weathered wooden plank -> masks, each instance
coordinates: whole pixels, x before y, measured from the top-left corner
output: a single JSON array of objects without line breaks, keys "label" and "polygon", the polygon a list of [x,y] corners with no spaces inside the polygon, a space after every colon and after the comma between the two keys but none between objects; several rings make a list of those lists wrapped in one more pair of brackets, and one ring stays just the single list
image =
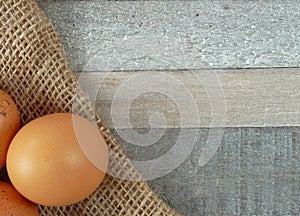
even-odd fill
[{"label": "weathered wooden plank", "polygon": [[[300,74],[298,68],[288,68],[284,69],[247,69],[243,70],[191,71],[122,72],[100,73],[81,73],[77,74],[82,87],[89,93],[105,123],[111,128],[148,128],[150,123],[155,128],[164,128],[217,127],[221,126],[232,127],[252,127],[275,126],[300,126]],[[219,122],[226,117],[226,121],[222,126]],[[161,112],[167,121],[163,121],[162,115],[156,113]],[[129,118],[132,125],[128,125],[127,118]],[[149,124],[149,118],[152,114],[152,118]],[[194,120],[199,116],[199,122]],[[213,118],[217,121],[212,122]]]},{"label": "weathered wooden plank", "polygon": [[[300,203],[300,129],[299,128],[227,128],[225,131],[223,141],[215,155],[206,165],[202,167],[198,165],[199,158],[202,153],[201,149],[207,137],[209,129],[201,129],[199,140],[193,151],[185,161],[177,169],[162,177],[148,182],[155,192],[159,194],[174,208],[181,212],[183,216],[216,215],[299,215],[300,211],[299,207]],[[157,148],[155,155],[152,150],[148,150],[143,151],[139,151],[138,158],[154,158],[159,156]],[[179,129],[172,129],[173,136],[163,139],[166,145],[171,146],[176,142],[176,137]],[[135,159],[138,155],[133,153],[133,148],[120,139],[122,144],[127,151],[131,148],[130,156]]]},{"label": "weathered wooden plank", "polygon": [[[39,0],[38,3],[44,12],[49,17],[60,34],[69,59],[75,70],[80,71],[86,69],[86,64],[95,55],[100,55],[118,70],[147,70],[180,69],[228,68],[287,67],[300,67],[300,32],[298,27],[300,22],[300,3],[296,0],[255,1],[231,0],[211,1],[207,0],[203,1],[53,1]],[[94,66],[98,70],[106,69],[102,63]]]}]

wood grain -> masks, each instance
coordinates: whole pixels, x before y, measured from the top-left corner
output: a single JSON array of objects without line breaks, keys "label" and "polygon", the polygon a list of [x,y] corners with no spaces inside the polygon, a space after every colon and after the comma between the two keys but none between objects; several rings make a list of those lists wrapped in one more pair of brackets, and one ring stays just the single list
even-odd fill
[{"label": "wood grain", "polygon": [[[187,128],[196,127],[216,127],[221,125],[213,125],[212,105],[222,107],[225,100],[226,110],[225,115],[226,121],[224,126],[229,127],[299,126],[300,126],[300,76],[299,69],[294,68],[280,69],[256,69],[234,70],[221,70],[211,71],[207,70],[185,71],[118,72],[104,73],[77,73],[81,86],[89,93],[94,100],[97,110],[101,115],[105,123],[111,128],[126,128],[131,127],[142,128],[149,127],[149,116],[154,113],[159,112],[165,116],[166,124],[158,119],[158,122],[152,122],[154,127],[158,128],[165,127],[170,128],[183,127]],[[198,125],[193,121],[187,117],[192,122],[182,125],[182,115],[187,112],[181,108],[189,109],[193,104],[187,98],[186,92],[190,93],[193,99],[197,105],[195,110],[190,109],[190,118],[195,118],[194,114],[199,114],[200,121]],[[221,82],[219,83],[215,80],[211,80],[209,84],[202,82],[208,80],[206,76],[211,73],[215,73]],[[164,89],[169,88],[174,92],[177,92],[175,100],[172,100],[172,95],[167,95]],[[224,94],[224,101],[220,98],[220,94],[215,92],[221,87]],[[113,125],[112,117],[119,120],[119,125]],[[131,126],[126,125],[126,121],[122,122],[125,118],[130,118]],[[136,96],[137,86],[141,87],[140,94]],[[218,111],[214,115],[218,118],[222,118],[225,116],[219,115]],[[177,86],[176,82],[182,82],[181,86]],[[205,88],[210,89],[210,95],[208,94]],[[112,105],[113,100],[118,101]]]},{"label": "wood grain", "polygon": [[[226,128],[223,141],[214,157],[203,167],[198,166],[198,161],[201,154],[201,148],[203,143],[207,137],[208,129],[202,129],[198,142],[194,150],[181,166],[172,172],[165,176],[148,182],[152,188],[166,200],[184,216],[215,215],[273,215],[277,216],[286,215],[299,215],[300,211],[299,207],[300,203],[300,188],[299,184],[300,172],[300,132],[299,128]],[[164,140],[169,146],[176,141],[176,129],[173,129],[173,137],[168,135],[169,141]],[[149,158],[152,154],[146,151],[140,154],[140,157]]]}]

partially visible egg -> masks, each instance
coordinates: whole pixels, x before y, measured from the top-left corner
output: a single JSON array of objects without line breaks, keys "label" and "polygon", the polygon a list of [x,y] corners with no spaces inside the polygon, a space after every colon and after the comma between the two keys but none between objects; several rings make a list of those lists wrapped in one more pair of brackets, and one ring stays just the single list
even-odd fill
[{"label": "partially visible egg", "polygon": [[7,94],[4,91],[0,90],[0,170],[4,165],[6,160],[6,156],[8,148],[9,145],[13,137],[20,128],[20,114],[16,105],[11,97]]},{"label": "partially visible egg", "polygon": [[108,165],[108,147],[103,136],[99,132],[97,127],[88,120],[77,115],[61,113],[47,115],[36,119],[30,122],[18,131],[10,145],[7,156],[7,169],[9,177],[12,183],[19,192],[28,199],[38,204],[50,206],[63,206],[72,204],[82,200],[86,197],[94,192],[104,179],[106,170]]},{"label": "partially visible egg", "polygon": [[33,203],[21,196],[11,184],[4,182],[0,182],[0,215],[3,216],[38,216],[39,214],[37,205]]}]

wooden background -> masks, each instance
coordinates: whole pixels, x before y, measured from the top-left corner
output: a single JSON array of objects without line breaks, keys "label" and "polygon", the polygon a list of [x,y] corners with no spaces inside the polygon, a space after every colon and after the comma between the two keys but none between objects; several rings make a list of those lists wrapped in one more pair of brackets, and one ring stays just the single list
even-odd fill
[{"label": "wooden background", "polygon": [[[107,126],[111,128],[129,157],[136,160],[151,160],[164,154],[176,143],[181,131],[191,132],[197,129],[197,141],[193,150],[180,166],[166,175],[148,181],[150,186],[169,204],[183,215],[300,215],[300,85],[299,62],[300,50],[300,3],[296,1],[243,1],[239,0],[201,1],[58,1],[38,0],[38,4],[53,23],[60,35],[70,62],[76,72],[83,87],[94,99],[95,105]],[[199,159],[203,153],[203,147],[212,128],[220,127],[219,122],[212,122],[215,113],[217,119],[223,119],[223,110],[225,118],[221,125],[224,130],[221,143],[215,154],[207,164],[200,166]],[[153,146],[143,147],[133,145],[119,135],[130,134],[131,128],[144,135],[150,132],[151,128],[162,136]],[[179,89],[163,79],[151,80],[151,76],[161,78],[162,74],[180,82],[184,88]],[[157,111],[164,115],[165,121],[150,122],[149,117]],[[189,101],[183,91],[189,92],[198,109],[189,111]],[[138,86],[147,88],[147,92],[137,96],[131,101],[132,95]],[[177,97],[173,102],[167,94],[162,94],[165,88],[171,88]],[[187,109],[191,114],[190,122],[181,123],[181,117]],[[212,73],[218,77],[218,82],[203,83]],[[123,119],[129,117],[131,125],[121,121],[117,125],[113,119]],[[137,77],[145,77],[139,82],[129,83]],[[193,142],[192,137],[186,136],[186,143]],[[198,116],[200,121],[197,125],[192,122]],[[122,107],[131,102],[128,110]],[[126,86],[127,91],[119,93]]]}]

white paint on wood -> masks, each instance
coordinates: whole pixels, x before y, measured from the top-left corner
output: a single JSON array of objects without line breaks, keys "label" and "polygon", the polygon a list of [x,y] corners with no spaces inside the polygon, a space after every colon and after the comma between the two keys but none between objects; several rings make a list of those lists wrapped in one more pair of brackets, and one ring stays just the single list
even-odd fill
[{"label": "white paint on wood", "polygon": [[[38,0],[39,5],[53,23],[60,35],[65,46],[67,55],[76,71],[82,70],[94,55],[102,55],[104,59],[111,55],[118,59],[132,58],[114,66],[118,70],[159,70],[182,69],[230,68],[286,67],[299,67],[300,49],[300,33],[299,29],[300,17],[300,3],[294,0],[286,1],[279,0],[269,1],[254,1],[232,0],[211,1],[207,0],[201,1],[57,1]],[[99,70],[103,69],[103,65],[95,65]]]}]

